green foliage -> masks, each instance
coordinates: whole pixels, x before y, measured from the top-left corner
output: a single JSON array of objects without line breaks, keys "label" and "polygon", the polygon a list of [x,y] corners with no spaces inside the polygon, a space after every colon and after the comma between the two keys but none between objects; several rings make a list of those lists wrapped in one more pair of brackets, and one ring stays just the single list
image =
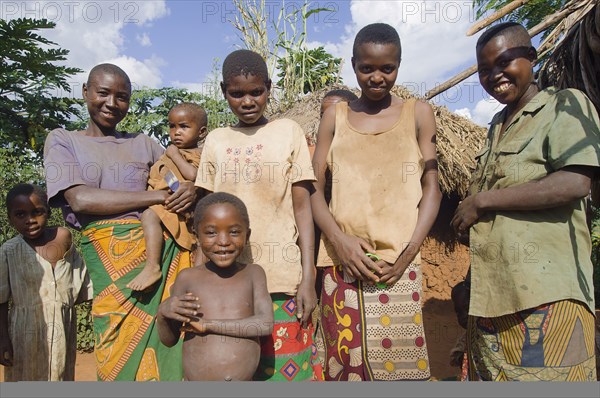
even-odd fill
[{"label": "green foliage", "polygon": [[77,316],[77,350],[80,352],[92,352],[94,348],[93,322],[91,314],[91,301],[87,301],[76,306]]},{"label": "green foliage", "polygon": [[65,125],[69,118],[75,111],[75,107],[80,101],[65,97],[61,94],[71,92],[68,77],[82,70],[75,68],[55,65],[56,62],[64,61],[69,51],[61,48],[52,48],[57,44],[48,40],[35,32],[41,29],[53,29],[56,24],[47,20],[17,19],[7,21],[0,19],[0,146],[4,148],[13,148],[19,151],[31,148],[36,154],[41,154],[46,134],[50,130]]},{"label": "green foliage", "polygon": [[269,40],[268,33],[268,22],[267,24],[268,13],[265,7],[265,0],[232,0],[239,14],[235,16],[234,20],[230,20],[230,23],[238,30],[240,38],[248,50],[254,51],[261,55],[267,64],[269,75],[272,76],[275,64],[275,60],[271,56],[273,52],[274,43]]},{"label": "green foliage", "polygon": [[[290,85],[287,81],[294,78],[298,83],[302,82],[305,85],[300,89],[299,87],[293,91],[306,94],[337,83],[341,83],[341,79],[338,75],[342,59],[333,57],[331,54],[327,53],[323,47],[319,47],[315,49],[296,51],[292,48],[286,48],[287,52],[276,60],[280,71],[277,75],[280,79],[277,84],[282,89]],[[304,78],[300,79],[298,77],[304,73]]]},{"label": "green foliage", "polygon": [[[523,24],[528,30],[540,23],[545,17],[561,9],[569,0],[532,0],[513,11],[500,21],[513,21]],[[476,11],[477,19],[481,18],[485,13],[497,11],[506,5],[512,2],[512,0],[474,0],[473,5]],[[551,27],[544,32],[550,32],[553,27]]]}]

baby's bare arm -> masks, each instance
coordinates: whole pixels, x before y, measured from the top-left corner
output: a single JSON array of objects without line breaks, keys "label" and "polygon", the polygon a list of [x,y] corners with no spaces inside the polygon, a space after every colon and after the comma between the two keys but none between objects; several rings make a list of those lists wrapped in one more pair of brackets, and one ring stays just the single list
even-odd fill
[{"label": "baby's bare arm", "polygon": [[178,169],[184,178],[189,181],[195,181],[198,169],[187,161],[185,159],[181,154],[180,150],[172,144],[167,148],[166,155],[171,159]]},{"label": "baby's bare arm", "polygon": [[56,234],[55,238],[45,243],[43,247],[39,247],[38,252],[41,256],[51,263],[54,264],[64,257],[67,251],[71,248],[72,242],[72,236],[71,231],[64,227],[60,226],[56,228]]},{"label": "baby's bare arm", "polygon": [[215,319],[209,320],[201,318],[199,321],[191,322],[186,330],[201,333],[208,333],[234,337],[242,337],[247,338],[270,335],[273,329],[273,311],[272,302],[266,286],[266,277],[263,269],[259,266],[255,264],[249,264],[247,267],[248,276],[252,279],[253,289],[254,315],[246,318],[225,320],[219,319]]}]

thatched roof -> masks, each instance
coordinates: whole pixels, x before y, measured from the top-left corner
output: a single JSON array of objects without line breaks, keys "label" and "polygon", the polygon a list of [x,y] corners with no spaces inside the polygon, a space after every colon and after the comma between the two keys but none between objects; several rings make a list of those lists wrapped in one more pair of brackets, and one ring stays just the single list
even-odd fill
[{"label": "thatched roof", "polygon": [[[475,156],[485,140],[486,129],[479,126],[464,117],[454,114],[444,106],[438,106],[431,104],[436,117],[437,127],[437,144],[440,175],[440,188],[447,194],[455,193],[462,197],[466,194],[470,177],[475,165]],[[339,88],[348,89],[359,95],[359,91],[342,86],[331,87],[309,94],[299,101],[291,108],[282,113],[270,115],[271,119],[284,118],[289,118],[297,122],[305,129],[309,143],[316,143],[316,135],[320,118],[319,114],[321,100],[328,91]],[[400,86],[395,86],[392,92],[395,96],[405,99],[416,97],[405,88]]]},{"label": "thatched roof", "polygon": [[576,88],[585,92],[595,105],[596,109],[600,112],[600,87],[598,83],[600,79],[600,7],[596,4],[592,9],[581,15],[577,15],[576,23],[572,24],[565,36],[554,49],[551,55],[541,69],[539,77],[540,84],[544,87],[552,85],[561,89],[566,88]]}]

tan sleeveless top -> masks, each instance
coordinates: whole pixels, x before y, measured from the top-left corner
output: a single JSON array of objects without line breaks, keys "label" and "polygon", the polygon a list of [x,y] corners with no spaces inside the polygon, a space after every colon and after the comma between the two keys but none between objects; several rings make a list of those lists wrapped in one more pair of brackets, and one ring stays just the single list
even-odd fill
[{"label": "tan sleeveless top", "polygon": [[[423,158],[418,145],[415,126],[415,109],[416,99],[408,99],[403,106],[398,120],[389,130],[372,133],[365,133],[357,130],[348,123],[348,103],[341,102],[336,105],[335,134],[327,158],[327,164],[332,173],[332,196],[329,208],[335,220],[343,232],[364,239],[374,247],[377,254],[386,262],[394,263],[411,238],[416,226],[419,205],[422,195],[421,178],[424,166]],[[340,264],[336,254],[327,238],[322,233],[317,265],[322,267]],[[414,260],[419,261],[419,256]]]}]

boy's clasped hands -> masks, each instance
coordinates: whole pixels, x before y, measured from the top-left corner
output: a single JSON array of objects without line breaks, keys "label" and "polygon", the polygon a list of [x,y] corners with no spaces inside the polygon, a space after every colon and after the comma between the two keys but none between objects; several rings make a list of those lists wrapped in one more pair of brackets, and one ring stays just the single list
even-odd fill
[{"label": "boy's clasped hands", "polygon": [[181,322],[183,323],[179,331],[201,334],[206,332],[206,323],[202,318],[203,314],[199,310],[201,306],[197,302],[199,298],[191,293],[187,293],[184,295],[176,296],[172,296],[165,300],[161,305],[157,316],[159,316]]}]

